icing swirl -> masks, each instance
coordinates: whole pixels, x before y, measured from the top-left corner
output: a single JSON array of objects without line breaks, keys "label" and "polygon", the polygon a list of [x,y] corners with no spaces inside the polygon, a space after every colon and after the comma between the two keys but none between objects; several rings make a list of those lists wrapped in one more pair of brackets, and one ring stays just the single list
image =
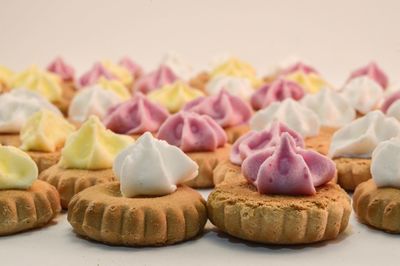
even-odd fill
[{"label": "icing swirl", "polygon": [[355,78],[362,77],[367,77],[373,80],[379,84],[383,89],[387,88],[389,84],[388,78],[384,71],[374,62],[370,62],[369,64],[356,70],[351,73],[349,78],[348,81],[350,81]]},{"label": "icing swirl", "polygon": [[61,57],[57,57],[48,65],[47,70],[48,71],[58,76],[64,81],[73,81],[75,76],[75,72],[72,66],[69,65],[65,63],[65,62]]},{"label": "icing swirl", "polygon": [[146,94],[150,92],[160,88],[166,85],[174,83],[178,78],[176,74],[172,71],[172,69],[165,65],[160,65],[158,69],[154,71],[144,75],[135,83],[135,91],[138,91],[143,93]]},{"label": "icing swirl", "polygon": [[255,68],[253,67],[249,64],[236,58],[229,58],[219,65],[214,68],[210,73],[211,78],[214,78],[221,75],[224,76],[230,76],[240,78],[248,79],[251,83],[253,87],[257,87],[260,85],[260,81],[257,76]]},{"label": "icing swirl", "polygon": [[400,169],[399,165],[400,157],[400,139],[396,138],[392,138],[392,139],[384,141],[377,145],[376,149],[372,152],[371,169],[372,178],[377,186],[378,187],[392,187],[400,189]]},{"label": "icing swirl", "polygon": [[212,95],[218,94],[221,90],[225,90],[231,94],[242,98],[243,99],[248,100],[251,96],[253,94],[254,90],[249,80],[242,78],[228,76],[220,75],[210,80],[206,85],[205,90],[207,94]]}]

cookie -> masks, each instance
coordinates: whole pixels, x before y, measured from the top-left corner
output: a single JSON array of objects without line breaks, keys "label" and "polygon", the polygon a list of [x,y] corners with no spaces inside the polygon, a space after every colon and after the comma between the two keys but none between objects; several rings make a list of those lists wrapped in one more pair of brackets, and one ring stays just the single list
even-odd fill
[{"label": "cookie", "polygon": [[56,107],[57,106],[60,111],[66,116],[68,116],[68,110],[70,103],[76,92],[76,90],[72,84],[64,83],[62,85],[62,96],[61,100],[53,103]]},{"label": "cookie", "polygon": [[353,195],[353,208],[358,217],[359,221],[363,223],[388,232],[393,233],[400,233],[400,189],[394,188],[378,188],[372,179],[358,185]]},{"label": "cookie", "polygon": [[338,182],[339,185],[346,190],[353,191],[359,184],[372,178],[370,171],[371,159],[365,158],[346,158],[342,157],[333,159],[336,165],[337,170]]},{"label": "cookie", "polygon": [[228,160],[224,160],[219,163],[215,168],[213,172],[213,181],[215,186],[217,186],[225,182],[234,182],[239,181],[244,179],[244,178],[241,174],[241,170],[240,166],[233,164]]},{"label": "cookie", "polygon": [[119,182],[113,182],[105,184],[96,185],[81,192],[74,196],[70,203],[68,210],[68,220],[77,234],[91,239],[113,245],[138,246],[159,246],[172,244],[193,238],[201,233],[207,220],[207,214],[206,203],[199,193],[186,186],[179,186],[175,192],[166,196],[154,197],[144,197],[126,198],[121,195]]},{"label": "cookie", "polygon": [[39,172],[40,173],[50,167],[54,165],[59,161],[60,157],[61,156],[59,151],[55,152],[43,152],[29,151],[28,154],[35,162],[38,168]]},{"label": "cookie", "polygon": [[310,196],[263,195],[258,193],[255,187],[244,180],[239,183],[224,183],[218,186],[208,197],[207,207],[210,221],[221,230],[233,236],[254,242],[276,244],[303,244],[317,242],[336,238],[339,234],[345,230],[348,224],[351,211],[350,198],[338,185],[330,183],[317,188],[317,194]]},{"label": "cookie", "polygon": [[242,125],[236,126],[233,127],[227,128],[224,129],[226,133],[227,137],[227,140],[229,144],[233,144],[236,140],[249,131],[250,131],[250,127],[246,124]]},{"label": "cookie", "polygon": [[1,145],[10,146],[19,147],[21,144],[21,142],[19,134],[16,133],[12,134],[14,133],[9,134],[1,133],[0,136],[0,143]]},{"label": "cookie", "polygon": [[41,227],[47,224],[59,213],[61,209],[59,195],[55,188],[47,183],[39,180],[36,180],[28,190],[0,190],[0,235],[8,235],[35,228]]},{"label": "cookie", "polygon": [[99,184],[108,182],[115,181],[115,175],[112,169],[96,170],[67,169],[62,168],[56,164],[47,169],[40,173],[39,178],[40,179],[49,183],[55,187],[59,192],[61,201],[61,205],[64,209],[68,208],[68,205],[72,197],[79,192],[89,187]]},{"label": "cookie", "polygon": [[210,77],[208,73],[206,72],[201,72],[196,76],[192,78],[189,82],[189,85],[194,88],[198,89],[202,91],[206,91],[205,90],[206,85],[210,79]]},{"label": "cookie", "polygon": [[320,129],[320,133],[318,136],[305,138],[305,142],[306,148],[315,150],[316,151],[324,155],[327,155],[329,151],[329,147],[334,133],[337,129],[335,128],[323,127]]}]

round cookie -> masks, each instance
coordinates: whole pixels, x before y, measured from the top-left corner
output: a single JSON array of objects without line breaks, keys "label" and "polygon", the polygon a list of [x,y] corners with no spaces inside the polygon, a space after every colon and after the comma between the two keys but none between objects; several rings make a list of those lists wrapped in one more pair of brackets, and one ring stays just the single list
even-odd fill
[{"label": "round cookie", "polygon": [[28,151],[27,153],[32,159],[36,164],[40,173],[45,170],[54,165],[59,161],[60,157],[61,156],[59,151],[55,152],[44,152]]},{"label": "round cookie", "polygon": [[267,195],[259,194],[254,186],[244,180],[238,183],[224,183],[216,187],[208,198],[207,206],[210,221],[222,231],[239,238],[255,242],[277,244],[303,244],[317,242],[336,238],[347,227],[351,211],[350,198],[338,185],[330,183],[317,188],[317,194],[312,196],[299,196]]},{"label": "round cookie", "polygon": [[0,133],[0,144],[6,146],[11,146],[18,147],[22,144],[21,143],[20,137],[18,133],[14,133],[8,134],[4,133]]},{"label": "round cookie", "polygon": [[77,233],[94,240],[114,245],[137,246],[158,246],[171,244],[190,239],[201,233],[207,220],[207,214],[206,203],[199,193],[186,186],[179,186],[175,192],[166,196],[154,197],[144,197],[126,198],[121,195],[119,182],[113,182],[105,184],[96,185],[81,192],[74,196],[69,205],[68,212],[68,220]]},{"label": "round cookie", "polygon": [[400,189],[387,187],[388,188],[378,188],[372,179],[360,184],[355,190],[353,197],[353,208],[361,223],[367,224],[379,229],[392,233],[400,233]]},{"label": "round cookie", "polygon": [[315,150],[316,151],[324,155],[328,155],[329,147],[331,142],[332,136],[337,129],[335,128],[326,127],[322,127],[320,130],[320,134],[318,136],[306,138],[305,141],[306,148]]},{"label": "round cookie", "polygon": [[61,201],[61,205],[64,209],[68,208],[68,205],[72,197],[79,192],[89,187],[99,184],[108,182],[115,181],[115,175],[112,169],[96,170],[65,169],[56,164],[47,169],[40,173],[39,179],[43,180],[54,186],[59,192]]},{"label": "round cookie", "polygon": [[215,168],[213,172],[213,181],[215,186],[225,182],[234,182],[240,180],[242,180],[243,176],[241,174],[241,167],[232,163],[228,160],[224,160],[219,163]]},{"label": "round cookie", "polygon": [[246,124],[244,124],[242,125],[236,126],[224,129],[226,133],[227,137],[227,141],[229,144],[233,144],[236,140],[249,131],[250,131],[250,127]]},{"label": "round cookie", "polygon": [[353,191],[359,184],[372,178],[370,171],[371,159],[369,158],[347,158],[341,157],[333,159],[336,165],[338,179],[338,183],[342,188],[346,190]]},{"label": "round cookie", "polygon": [[39,180],[36,180],[28,190],[0,190],[0,235],[8,235],[35,228],[41,227],[47,224],[59,213],[61,209],[59,196],[55,188],[47,183]]},{"label": "round cookie", "polygon": [[210,77],[208,73],[206,72],[202,72],[200,73],[194,77],[189,81],[189,85],[194,88],[198,89],[202,91],[205,91],[205,87],[208,82],[210,79]]}]

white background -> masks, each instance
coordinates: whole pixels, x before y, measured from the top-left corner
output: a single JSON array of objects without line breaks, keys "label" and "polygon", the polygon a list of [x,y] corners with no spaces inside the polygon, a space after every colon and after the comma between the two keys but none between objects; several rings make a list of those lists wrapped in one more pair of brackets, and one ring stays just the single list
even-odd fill
[{"label": "white background", "polygon": [[[116,60],[123,55],[129,55],[149,70],[156,66],[166,51],[174,50],[180,53],[197,68],[202,68],[215,56],[227,51],[254,64],[262,75],[272,65],[288,56],[296,56],[304,58],[316,66],[329,81],[340,85],[351,70],[373,59],[379,62],[393,81],[400,81],[400,1],[237,1],[125,1],[121,0],[107,1],[52,1],[48,0],[26,1],[10,1],[0,0],[0,63],[16,70],[20,70],[33,63],[44,66],[57,55],[61,55],[81,72],[90,67],[95,60],[106,59]],[[359,224],[353,217],[347,231],[337,240],[316,245],[292,247],[279,247],[256,245],[234,239],[218,233],[208,224],[205,236],[198,239],[170,247],[154,248],[118,248],[87,241],[75,236],[66,220],[65,215],[58,217],[56,223],[43,229],[6,237],[0,237],[0,265],[194,265],[329,265],[395,265],[400,261],[400,236],[389,235]]]}]

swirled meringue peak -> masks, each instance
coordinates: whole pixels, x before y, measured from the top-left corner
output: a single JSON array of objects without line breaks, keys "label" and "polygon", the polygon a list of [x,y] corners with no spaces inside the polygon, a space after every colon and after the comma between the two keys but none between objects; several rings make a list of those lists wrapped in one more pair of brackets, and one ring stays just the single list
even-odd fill
[{"label": "swirled meringue peak", "polygon": [[312,74],[310,73],[318,74],[318,72],[311,66],[304,63],[300,61],[299,61],[295,63],[291,65],[290,65],[280,71],[282,75],[287,75],[298,71],[302,72],[306,74]]},{"label": "swirled meringue peak", "polygon": [[185,111],[193,112],[204,115],[207,115],[214,119],[222,128],[227,128],[247,123],[253,113],[250,107],[245,101],[238,97],[234,96],[230,94],[223,89],[218,95],[203,97],[198,98],[186,104],[183,109]]},{"label": "swirled meringue peak", "polygon": [[382,101],[384,96],[383,88],[376,82],[372,79],[367,76],[362,76],[351,79],[343,88],[341,92],[342,96],[359,112],[362,114],[365,114],[369,112],[378,108]]},{"label": "swirled meringue peak", "polygon": [[170,145],[165,141],[156,139],[148,132],[146,132],[131,145],[120,152],[114,160],[113,169],[120,182],[120,188],[122,195],[126,197],[145,196],[161,196],[173,193],[177,189],[177,185],[181,184],[192,179],[198,175],[198,165],[177,147]]},{"label": "swirled meringue peak", "polygon": [[21,129],[27,121],[29,117],[38,111],[46,109],[62,117],[62,115],[58,108],[49,102],[44,98],[38,94],[29,90],[23,89],[14,89],[9,92],[0,95],[0,133],[19,133]]},{"label": "swirled meringue peak", "polygon": [[131,59],[132,58],[127,57],[123,57],[118,63],[119,66],[123,67],[128,70],[135,79],[136,79],[143,75],[144,72],[142,67]]},{"label": "swirled meringue peak", "polygon": [[400,137],[400,124],[394,117],[386,117],[381,111],[377,110],[369,113],[362,117],[353,121],[349,124],[343,127],[334,133],[329,150],[328,156],[332,158],[343,157],[370,158],[373,151],[380,142],[396,137]]},{"label": "swirled meringue peak", "polygon": [[164,86],[173,83],[180,78],[175,74],[171,68],[165,65],[160,65],[158,69],[154,71],[144,75],[135,83],[135,87],[134,90],[146,94],[154,90],[159,89]]},{"label": "swirled meringue peak", "polygon": [[112,79],[117,79],[117,77],[107,69],[100,62],[96,62],[89,71],[88,71],[80,77],[79,82],[82,87],[84,87],[96,84],[100,78],[101,77],[111,80]]},{"label": "swirled meringue peak", "polygon": [[227,141],[227,137],[225,131],[211,118],[209,116],[196,114],[196,113],[181,111],[169,117],[161,126],[156,137],[159,139],[166,140],[169,144],[177,146],[185,152],[206,151],[214,151],[219,147],[223,147]]},{"label": "swirled meringue peak", "polygon": [[298,84],[292,81],[283,78],[279,78],[270,84],[266,84],[256,91],[254,93],[251,98],[251,104],[254,109],[257,110],[264,108],[268,106],[273,102],[278,102],[282,101],[287,98],[291,98],[295,100],[300,100],[304,95],[304,89]]},{"label": "swirled meringue peak", "polygon": [[209,81],[206,85],[205,90],[207,94],[212,95],[218,94],[221,90],[225,90],[231,94],[242,98],[246,100],[250,99],[251,95],[253,94],[254,90],[249,80],[244,78],[235,77],[220,75]]},{"label": "swirled meringue peak", "polygon": [[381,109],[384,113],[391,117],[395,117],[399,122],[400,120],[400,91],[396,91],[388,96],[383,103]]},{"label": "swirled meringue peak", "polygon": [[336,170],[334,162],[328,158],[314,151],[305,149],[296,145],[295,140],[291,137],[289,133],[285,132],[280,137],[276,146],[253,154],[246,158],[242,165],[242,172],[249,182],[256,186],[259,193],[266,194],[301,195],[314,195],[316,192],[315,188],[327,183],[334,178]]},{"label": "swirled meringue peak", "polygon": [[275,120],[283,123],[300,134],[304,137],[309,137],[318,135],[320,128],[320,124],[318,116],[310,109],[302,105],[296,101],[291,98],[288,98],[281,102],[275,102],[271,104],[266,108],[258,111],[253,116],[250,120],[250,125],[251,129],[259,131],[267,127]]},{"label": "swirled meringue peak", "polygon": [[371,166],[371,170],[372,178],[377,186],[378,187],[392,187],[400,189],[400,167],[399,163],[400,159],[400,139],[396,138],[392,138],[392,139],[381,142],[372,153]]},{"label": "swirled meringue peak", "polygon": [[61,57],[57,57],[48,65],[47,70],[57,75],[64,81],[73,81],[75,77],[75,71],[72,66],[68,65]]},{"label": "swirled meringue peak", "polygon": [[242,136],[233,144],[230,155],[230,161],[235,164],[241,165],[244,159],[245,159],[252,154],[268,148],[275,147],[279,141],[281,135],[286,132],[294,139],[297,146],[304,148],[304,141],[302,136],[296,132],[290,129],[282,123],[278,122],[273,122],[271,126],[261,131],[251,131],[246,134]]},{"label": "swirled meringue peak", "polygon": [[374,62],[370,62],[369,64],[356,70],[351,73],[348,82],[355,78],[360,77],[368,77],[376,82],[384,89],[388,88],[389,83],[388,78],[384,71]]},{"label": "swirled meringue peak", "polygon": [[150,101],[142,93],[138,93],[128,101],[111,108],[103,121],[106,127],[114,132],[121,134],[140,134],[147,131],[152,132],[156,132],[164,121],[168,118],[169,114],[166,109]]},{"label": "swirled meringue peak", "polygon": [[193,68],[189,63],[185,61],[181,55],[176,52],[172,51],[168,51],[165,55],[162,60],[161,64],[167,66],[172,69],[172,71],[178,75],[180,77],[185,80],[188,80],[193,74]]},{"label": "swirled meringue peak", "polygon": [[325,88],[314,94],[309,94],[304,97],[301,101],[301,103],[315,112],[319,118],[321,125],[324,126],[336,128],[340,128],[355,119],[356,115],[355,109],[351,106],[349,102],[341,95],[335,91],[330,89]]}]

